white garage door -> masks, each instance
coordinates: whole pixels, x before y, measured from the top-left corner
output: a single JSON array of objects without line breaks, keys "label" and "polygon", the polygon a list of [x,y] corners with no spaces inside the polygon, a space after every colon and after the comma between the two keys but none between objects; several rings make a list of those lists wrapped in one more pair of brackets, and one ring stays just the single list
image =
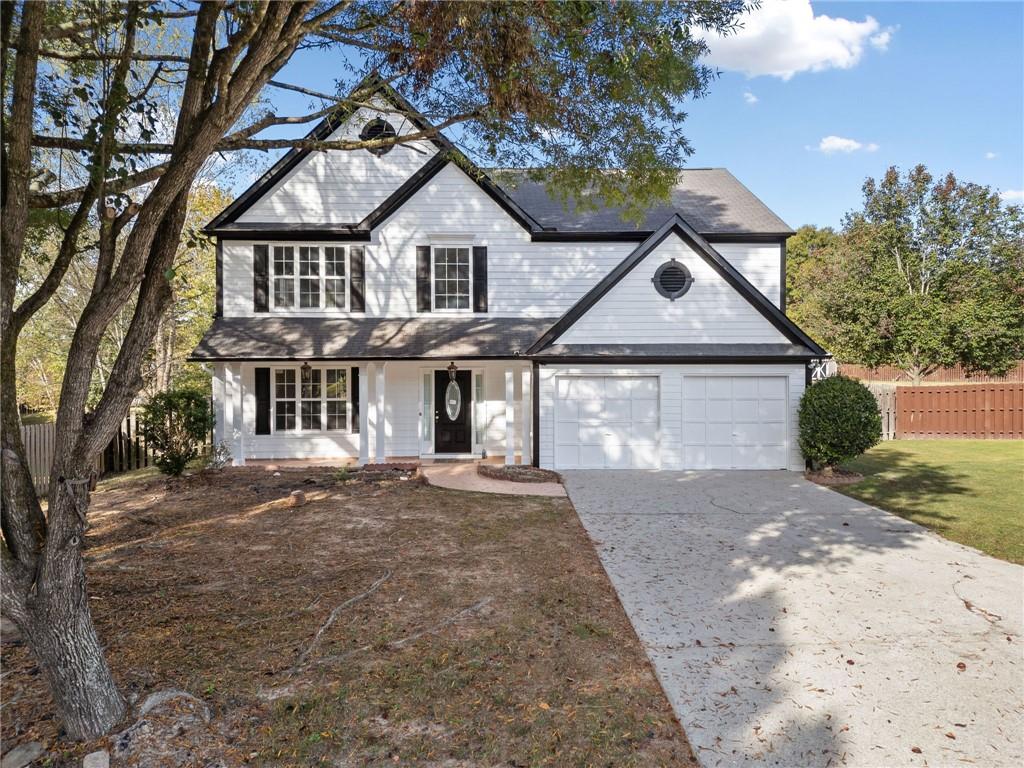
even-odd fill
[{"label": "white garage door", "polygon": [[561,376],[556,379],[555,422],[555,466],[562,469],[581,468],[658,468],[658,412],[659,390],[657,377],[631,376]]},{"label": "white garage door", "polygon": [[787,378],[748,376],[683,376],[683,434],[684,460],[686,468],[735,469],[787,468]]}]

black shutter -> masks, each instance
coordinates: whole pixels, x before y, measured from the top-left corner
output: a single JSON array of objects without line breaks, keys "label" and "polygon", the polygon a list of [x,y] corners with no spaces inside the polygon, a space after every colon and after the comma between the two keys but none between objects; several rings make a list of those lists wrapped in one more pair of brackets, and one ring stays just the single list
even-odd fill
[{"label": "black shutter", "polygon": [[473,250],[473,311],[479,313],[486,313],[488,309],[487,257],[487,246],[475,246]]},{"label": "black shutter", "polygon": [[254,294],[254,312],[269,312],[269,245],[253,245]]},{"label": "black shutter", "polygon": [[352,367],[350,381],[351,420],[351,433],[359,433],[360,413],[359,384],[359,367]]},{"label": "black shutter", "polygon": [[365,312],[365,285],[364,246],[351,246],[350,251],[350,311],[355,312]]},{"label": "black shutter", "polygon": [[417,311],[422,312],[431,312],[431,282],[430,278],[431,260],[431,246],[416,246],[417,262]]},{"label": "black shutter", "polygon": [[223,241],[218,237],[216,243],[215,272],[216,298],[215,309],[215,317],[223,317]]},{"label": "black shutter", "polygon": [[255,387],[256,413],[255,434],[262,435],[270,434],[271,391],[270,376],[270,367],[256,367],[255,372]]}]

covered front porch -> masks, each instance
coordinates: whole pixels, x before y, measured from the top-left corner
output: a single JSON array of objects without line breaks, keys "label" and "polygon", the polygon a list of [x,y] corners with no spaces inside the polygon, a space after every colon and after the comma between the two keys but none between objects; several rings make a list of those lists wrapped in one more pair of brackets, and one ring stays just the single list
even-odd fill
[{"label": "covered front porch", "polygon": [[414,460],[488,459],[511,463],[533,463],[533,377],[530,362],[518,359],[501,360],[456,358],[405,360],[317,360],[221,362],[215,365],[213,386],[217,421],[214,439],[226,442],[236,466],[251,461],[268,461],[359,465]]}]

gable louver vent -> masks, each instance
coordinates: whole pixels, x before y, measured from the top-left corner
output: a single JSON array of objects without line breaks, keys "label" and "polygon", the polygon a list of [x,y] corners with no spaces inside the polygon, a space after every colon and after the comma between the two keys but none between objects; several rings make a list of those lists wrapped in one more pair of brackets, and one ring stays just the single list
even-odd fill
[{"label": "gable louver vent", "polygon": [[687,292],[693,283],[693,278],[686,266],[672,259],[659,267],[655,273],[652,281],[658,293],[671,300],[679,298]]},{"label": "gable louver vent", "polygon": [[[387,121],[378,117],[368,122],[363,128],[360,134],[360,139],[364,141],[392,138],[397,135],[395,128]],[[387,153],[395,146],[392,144],[374,148],[368,148],[367,151],[379,157]]]}]

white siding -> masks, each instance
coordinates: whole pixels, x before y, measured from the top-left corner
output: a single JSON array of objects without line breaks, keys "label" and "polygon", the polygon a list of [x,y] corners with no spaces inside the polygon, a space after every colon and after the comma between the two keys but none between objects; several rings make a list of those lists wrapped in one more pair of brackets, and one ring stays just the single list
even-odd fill
[{"label": "white siding", "polygon": [[[662,243],[613,287],[557,340],[563,344],[662,343],[784,343],[788,340],[756,309],[677,235],[671,233]],[[689,268],[694,281],[689,291],[679,299],[671,301],[658,294],[651,281],[657,267],[672,257]]]},{"label": "white siding", "polygon": [[728,261],[756,288],[777,306],[780,306],[782,257],[782,247],[777,244],[747,243],[712,243],[713,247]]},{"label": "white siding", "polygon": [[[213,391],[218,424],[216,434],[229,441],[235,461],[254,459],[357,459],[359,455],[359,433],[327,432],[307,434],[287,433],[255,434],[255,363],[236,364],[216,366]],[[381,426],[385,435],[385,454],[389,457],[400,456],[411,457],[420,456],[420,427],[422,376],[445,368],[449,361],[430,363],[423,361],[392,361],[385,364],[385,408]],[[490,455],[503,455],[505,451],[505,402],[504,375],[507,364],[500,362],[456,361],[460,368],[481,372],[484,377],[484,397],[481,411],[484,416],[484,447]],[[522,414],[521,393],[522,363],[514,363],[515,381],[516,452],[521,451],[520,419]],[[357,367],[367,363],[358,361],[337,361],[338,367]],[[375,377],[369,377],[369,400],[375,399]],[[369,428],[371,460],[375,450],[373,424]],[[360,403],[360,408],[369,415],[369,402]],[[224,416],[229,420],[225,429]]]},{"label": "white siding", "polygon": [[[266,194],[237,218],[239,223],[328,224],[358,223],[377,207],[437,152],[436,147],[430,141],[417,141],[405,146],[399,145],[379,158],[362,149],[350,151],[333,150],[312,152]],[[329,140],[356,139],[364,124],[375,117],[377,112],[361,108],[349,120],[330,136]],[[402,135],[416,131],[415,126],[398,116],[383,114]]]},{"label": "white siding", "polygon": [[[448,236],[460,244],[488,246],[488,275],[489,315],[496,316],[558,317],[634,249],[636,243],[532,243],[529,234],[459,169],[449,164],[374,233],[372,242],[365,245],[366,315],[370,317],[407,317],[416,315],[416,245],[443,244]],[[253,314],[252,241],[223,241],[224,316],[249,316]],[[324,317],[328,312],[309,313]]]},{"label": "white siding", "polygon": [[571,366],[541,366],[539,380],[540,416],[540,466],[554,468],[555,419],[554,415],[556,378],[561,375],[608,376],[658,376],[661,396],[659,444],[662,469],[690,469],[683,448],[687,433],[684,420],[683,388],[687,378],[714,376],[784,377],[788,382],[786,406],[787,430],[787,452],[790,470],[803,470],[804,462],[797,444],[797,408],[805,387],[805,370],[803,365],[639,365],[623,367],[593,365]]}]

